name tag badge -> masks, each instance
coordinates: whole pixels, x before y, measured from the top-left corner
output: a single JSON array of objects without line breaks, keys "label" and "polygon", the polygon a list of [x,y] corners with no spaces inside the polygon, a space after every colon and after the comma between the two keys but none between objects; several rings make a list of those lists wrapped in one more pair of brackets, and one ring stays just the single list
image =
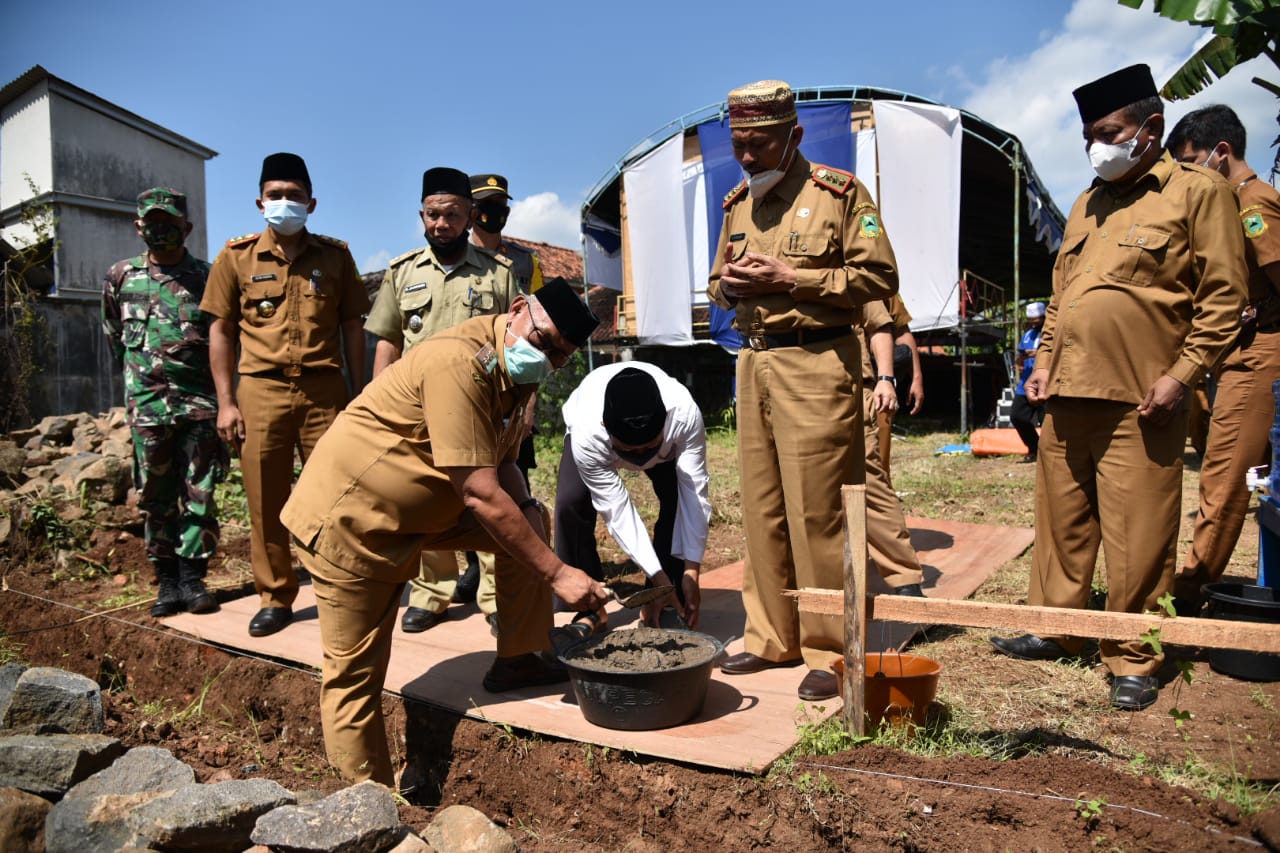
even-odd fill
[{"label": "name tag badge", "polygon": [[259,274],[252,276],[251,281],[255,283],[265,281],[275,280],[278,277],[273,272],[268,274]]},{"label": "name tag badge", "polygon": [[428,287],[428,282],[422,282],[420,283],[416,283],[408,286],[404,289],[404,293],[413,293],[424,289]]}]

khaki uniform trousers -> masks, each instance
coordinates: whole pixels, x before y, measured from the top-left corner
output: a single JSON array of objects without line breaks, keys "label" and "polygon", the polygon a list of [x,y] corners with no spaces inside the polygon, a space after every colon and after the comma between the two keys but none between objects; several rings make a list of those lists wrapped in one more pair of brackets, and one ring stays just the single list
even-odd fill
[{"label": "khaki uniform trousers", "polygon": [[292,489],[295,449],[304,463],[347,401],[345,378],[340,370],[311,371],[294,378],[242,375],[235,395],[247,430],[239,458],[251,522],[251,562],[261,607],[291,607],[297,594],[298,583],[289,546],[290,536],[279,517]]},{"label": "khaki uniform trousers", "polygon": [[879,439],[884,421],[876,414],[874,396],[864,385],[863,392],[863,410],[865,461],[866,534],[869,558],[890,589],[924,582],[919,557],[912,546],[900,502],[891,485],[888,472],[881,463],[881,447]]},{"label": "khaki uniform trousers", "polygon": [[1267,451],[1276,405],[1272,384],[1280,378],[1280,331],[1258,332],[1248,346],[1233,350],[1221,365],[1207,446],[1200,472],[1200,507],[1191,545],[1175,584],[1175,595],[1199,601],[1201,585],[1217,581],[1224,573],[1239,538],[1251,496],[1244,482],[1249,467],[1268,464]]},{"label": "khaki uniform trousers", "polygon": [[[311,576],[316,599],[323,651],[320,703],[325,746],[329,762],[354,783],[370,779],[392,788],[395,782],[381,702],[399,604],[405,584],[356,575],[312,551],[295,539],[301,561]],[[505,658],[549,649],[548,633],[553,624],[550,587],[530,569],[519,565],[503,552],[495,555],[496,594],[499,601],[497,655]],[[495,550],[497,545],[468,512],[456,527],[425,541],[437,550]],[[484,671],[476,669],[476,690]],[[544,509],[544,529],[549,529],[549,520]]]},{"label": "khaki uniform trousers", "polygon": [[782,591],[802,587],[843,589],[843,546],[841,486],[862,481],[864,461],[860,382],[861,364],[857,339],[853,337],[764,351],[740,350],[737,366],[737,413],[741,488],[747,547],[742,595],[746,614],[745,651],[778,663],[802,658],[808,669],[825,671],[843,652],[843,624],[839,617],[799,613],[795,601],[784,596]]},{"label": "khaki uniform trousers", "polygon": [[[434,551],[424,551],[421,560],[419,574],[409,582],[409,605],[435,613],[443,613],[452,601],[459,575],[458,555],[454,552]],[[496,597],[494,575],[495,556],[491,553],[478,551],[477,556],[480,567],[480,581],[476,598],[476,602],[481,612],[488,616],[496,611]]]},{"label": "khaki uniform trousers", "polygon": [[[1106,563],[1107,611],[1134,613],[1158,609],[1157,599],[1171,588],[1181,508],[1182,459],[1187,433],[1185,408],[1159,428],[1138,417],[1136,405],[1096,399],[1050,398],[1042,431],[1037,464],[1035,543],[1028,604],[1082,609],[1087,606],[1100,543]],[[1101,640],[1101,657],[1113,675],[1153,676],[1164,659],[1137,639],[1130,641]],[[1083,645],[1079,638],[1051,637],[1073,653]]]}]

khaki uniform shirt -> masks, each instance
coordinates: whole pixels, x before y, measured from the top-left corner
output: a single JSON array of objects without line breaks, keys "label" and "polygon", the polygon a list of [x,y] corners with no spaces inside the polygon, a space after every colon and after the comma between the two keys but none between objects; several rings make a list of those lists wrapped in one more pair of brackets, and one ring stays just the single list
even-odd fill
[{"label": "khaki uniform shirt", "polygon": [[1250,173],[1238,188],[1247,262],[1249,271],[1248,290],[1248,304],[1257,310],[1257,324],[1262,327],[1270,327],[1280,322],[1280,297],[1262,267],[1280,260],[1280,193],[1268,183],[1257,178],[1256,174]]},{"label": "khaki uniform shirt", "polygon": [[[870,346],[870,336],[887,325],[897,326],[895,318],[885,300],[876,300],[861,307],[862,316],[857,324],[864,337],[865,345],[861,347],[862,353],[862,383],[864,391],[871,391],[876,383],[877,372]],[[901,300],[896,295],[889,302],[897,301],[901,305]]]},{"label": "khaki uniform shirt", "polygon": [[406,352],[437,333],[477,316],[506,313],[520,291],[507,260],[500,260],[483,248],[468,244],[462,260],[450,271],[445,271],[429,245],[392,259],[365,325],[367,331],[396,345]]},{"label": "khaki uniform shirt", "polygon": [[1229,185],[1221,177],[1194,166],[1176,163],[1167,152],[1144,175],[1121,188],[1098,180],[1075,201],[1054,267],[1052,296],[1048,308],[1035,364],[1049,368],[1048,395],[1092,398],[1139,404],[1163,373],[1191,387],[1215,362],[1234,337],[1245,298],[1244,238],[1236,224],[1237,204]]},{"label": "khaki uniform shirt", "polygon": [[[726,196],[724,221],[709,280],[708,297],[719,306],[735,312],[734,326],[743,335],[856,324],[859,305],[894,295],[899,287],[895,256],[868,191],[852,174],[812,164],[798,153],[780,183],[761,199],[750,198],[743,182]],[[790,291],[740,299],[722,293],[719,273],[726,259],[726,246],[735,260],[749,251],[776,257],[796,270],[797,283]]]},{"label": "khaki uniform shirt", "polygon": [[523,408],[532,398],[532,388],[519,388],[509,379],[501,350],[508,316],[477,317],[436,336],[391,365],[341,412],[315,449],[281,515],[282,522],[300,540],[332,562],[359,576],[391,582],[404,582],[417,575],[423,535],[451,530],[466,510],[448,477],[448,467],[491,467],[515,459],[523,426]]},{"label": "khaki uniform shirt", "polygon": [[239,324],[240,374],[343,367],[340,325],[368,312],[368,297],[345,241],[306,232],[301,251],[291,263],[277,244],[270,227],[263,233],[229,240],[212,265],[200,309],[222,319]]}]

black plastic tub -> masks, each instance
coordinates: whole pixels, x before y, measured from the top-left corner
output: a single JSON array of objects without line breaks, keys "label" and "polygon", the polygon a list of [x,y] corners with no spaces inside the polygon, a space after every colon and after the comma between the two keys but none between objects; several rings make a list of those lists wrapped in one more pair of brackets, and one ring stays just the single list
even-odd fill
[{"label": "black plastic tub", "polygon": [[[1270,587],[1230,583],[1217,583],[1204,586],[1203,590],[1208,601],[1208,616],[1215,619],[1280,624],[1280,603],[1277,599],[1277,590]],[[1280,655],[1225,649],[1212,649],[1209,655],[1210,666],[1216,671],[1242,679],[1254,681],[1280,681]]]},{"label": "black plastic tub", "polygon": [[613,671],[584,655],[606,638],[629,633],[622,631],[588,638],[567,648],[557,657],[568,669],[575,697],[586,720],[601,727],[620,730],[653,730],[679,725],[695,717],[703,707],[712,669],[723,650],[723,643],[711,635],[680,629],[653,629],[675,641],[690,641],[709,647],[710,652],[705,660],[677,667],[646,671]]}]

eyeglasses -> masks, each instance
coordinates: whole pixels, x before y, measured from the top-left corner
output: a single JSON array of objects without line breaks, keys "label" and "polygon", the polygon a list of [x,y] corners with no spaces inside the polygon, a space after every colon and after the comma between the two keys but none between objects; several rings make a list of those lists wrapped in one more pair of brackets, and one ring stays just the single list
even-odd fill
[{"label": "eyeglasses", "polygon": [[539,327],[530,308],[528,315],[532,331],[528,336],[528,342],[545,354],[557,368],[563,366],[573,356],[573,351],[566,351],[558,348],[550,343],[550,336]]}]

